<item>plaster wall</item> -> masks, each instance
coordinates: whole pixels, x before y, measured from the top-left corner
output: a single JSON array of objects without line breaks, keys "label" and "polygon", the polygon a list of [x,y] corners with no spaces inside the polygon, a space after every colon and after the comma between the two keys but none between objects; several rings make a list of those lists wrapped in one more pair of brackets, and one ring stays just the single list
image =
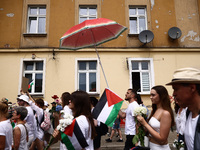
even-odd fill
[{"label": "plaster wall", "polygon": [[[126,52],[123,48],[117,51],[113,50],[115,49],[107,50],[100,49],[99,53],[109,86],[110,89],[116,93],[122,98],[124,98],[126,91],[130,87],[129,75],[129,71],[127,67],[127,58],[153,58],[154,71],[155,77],[155,85],[164,85],[170,81],[171,81],[173,73],[176,69],[184,67],[193,67],[200,68],[199,62],[200,52],[198,49],[193,49],[188,52],[188,50],[182,49],[174,50],[166,49],[162,51],[158,49],[152,49],[151,51],[138,49],[127,49]],[[94,49],[88,49],[77,51],[67,51],[55,50],[55,59],[53,59],[52,53],[50,49],[44,49],[43,52],[39,51],[34,51],[36,58],[46,58],[45,87],[44,99],[50,102],[52,101],[51,96],[55,94],[60,96],[64,91],[73,92],[75,89],[75,58],[96,58],[96,54]],[[26,58],[31,59],[32,53],[29,52],[29,49],[26,49],[16,54],[17,50],[13,50],[13,52],[8,52],[0,53],[0,70],[2,71],[0,83],[0,93],[1,97],[6,97],[10,100],[14,102],[16,98],[19,93],[20,87],[19,83],[20,79],[20,72],[21,62],[22,58]],[[103,75],[100,69],[100,96],[104,90],[107,86]],[[151,104],[151,102],[148,95],[142,95],[143,100],[146,106]],[[172,95],[172,88],[169,86],[165,86],[168,90],[170,95]],[[126,104],[124,103],[123,107],[126,107]]]}]

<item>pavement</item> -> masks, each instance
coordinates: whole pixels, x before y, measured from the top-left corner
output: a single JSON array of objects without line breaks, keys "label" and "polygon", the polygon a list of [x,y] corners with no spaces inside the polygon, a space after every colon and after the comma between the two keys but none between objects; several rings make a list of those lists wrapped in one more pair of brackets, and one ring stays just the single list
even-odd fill
[{"label": "pavement", "polygon": [[[125,143],[126,137],[124,133],[124,128],[121,128],[123,138],[123,142],[118,142],[116,141],[120,138],[118,137],[116,137],[116,132],[112,139],[112,142],[106,142],[105,139],[109,138],[109,134],[108,134],[104,136],[102,136],[101,141],[101,150],[123,150]],[[170,146],[171,150],[175,150],[177,149],[173,148],[172,144],[173,144],[174,139],[177,139],[177,135],[175,129],[174,132],[171,132],[171,130],[168,138],[168,142]],[[59,142],[51,146],[51,150],[59,150]]]}]

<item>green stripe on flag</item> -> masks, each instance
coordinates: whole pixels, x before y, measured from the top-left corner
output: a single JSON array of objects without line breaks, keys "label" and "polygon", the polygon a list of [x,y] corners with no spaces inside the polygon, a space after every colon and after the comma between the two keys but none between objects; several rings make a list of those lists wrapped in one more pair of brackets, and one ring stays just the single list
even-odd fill
[{"label": "green stripe on flag", "polygon": [[61,133],[61,137],[62,141],[66,146],[68,150],[75,150],[70,140],[66,134],[62,132],[59,133]]},{"label": "green stripe on flag", "polygon": [[123,101],[120,102],[114,105],[112,110],[109,115],[105,123],[106,125],[112,127],[114,122],[116,119],[119,111],[122,105]]}]

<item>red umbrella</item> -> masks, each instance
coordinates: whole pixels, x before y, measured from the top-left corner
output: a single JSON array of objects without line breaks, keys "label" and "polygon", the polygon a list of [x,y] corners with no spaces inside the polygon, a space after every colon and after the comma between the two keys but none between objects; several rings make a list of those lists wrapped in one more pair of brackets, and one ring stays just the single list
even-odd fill
[{"label": "red umbrella", "polygon": [[96,18],[98,19],[87,20],[79,24],[74,26],[71,28],[61,37],[60,42],[60,48],[75,50],[83,48],[90,47],[94,46],[98,56],[99,62],[103,72],[107,85],[108,87],[108,85],[104,71],[101,63],[100,58],[97,51],[96,46],[108,41],[115,39],[123,32],[127,29],[127,28],[123,26],[112,20],[107,19],[103,18]]}]

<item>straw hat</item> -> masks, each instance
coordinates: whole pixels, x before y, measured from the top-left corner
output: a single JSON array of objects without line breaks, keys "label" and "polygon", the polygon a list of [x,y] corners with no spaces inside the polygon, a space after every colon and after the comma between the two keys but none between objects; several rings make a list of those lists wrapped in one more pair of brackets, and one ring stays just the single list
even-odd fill
[{"label": "straw hat", "polygon": [[199,70],[195,68],[183,68],[176,70],[174,73],[172,81],[166,84],[167,85],[171,85],[177,83],[189,83],[200,84],[200,70]]}]

